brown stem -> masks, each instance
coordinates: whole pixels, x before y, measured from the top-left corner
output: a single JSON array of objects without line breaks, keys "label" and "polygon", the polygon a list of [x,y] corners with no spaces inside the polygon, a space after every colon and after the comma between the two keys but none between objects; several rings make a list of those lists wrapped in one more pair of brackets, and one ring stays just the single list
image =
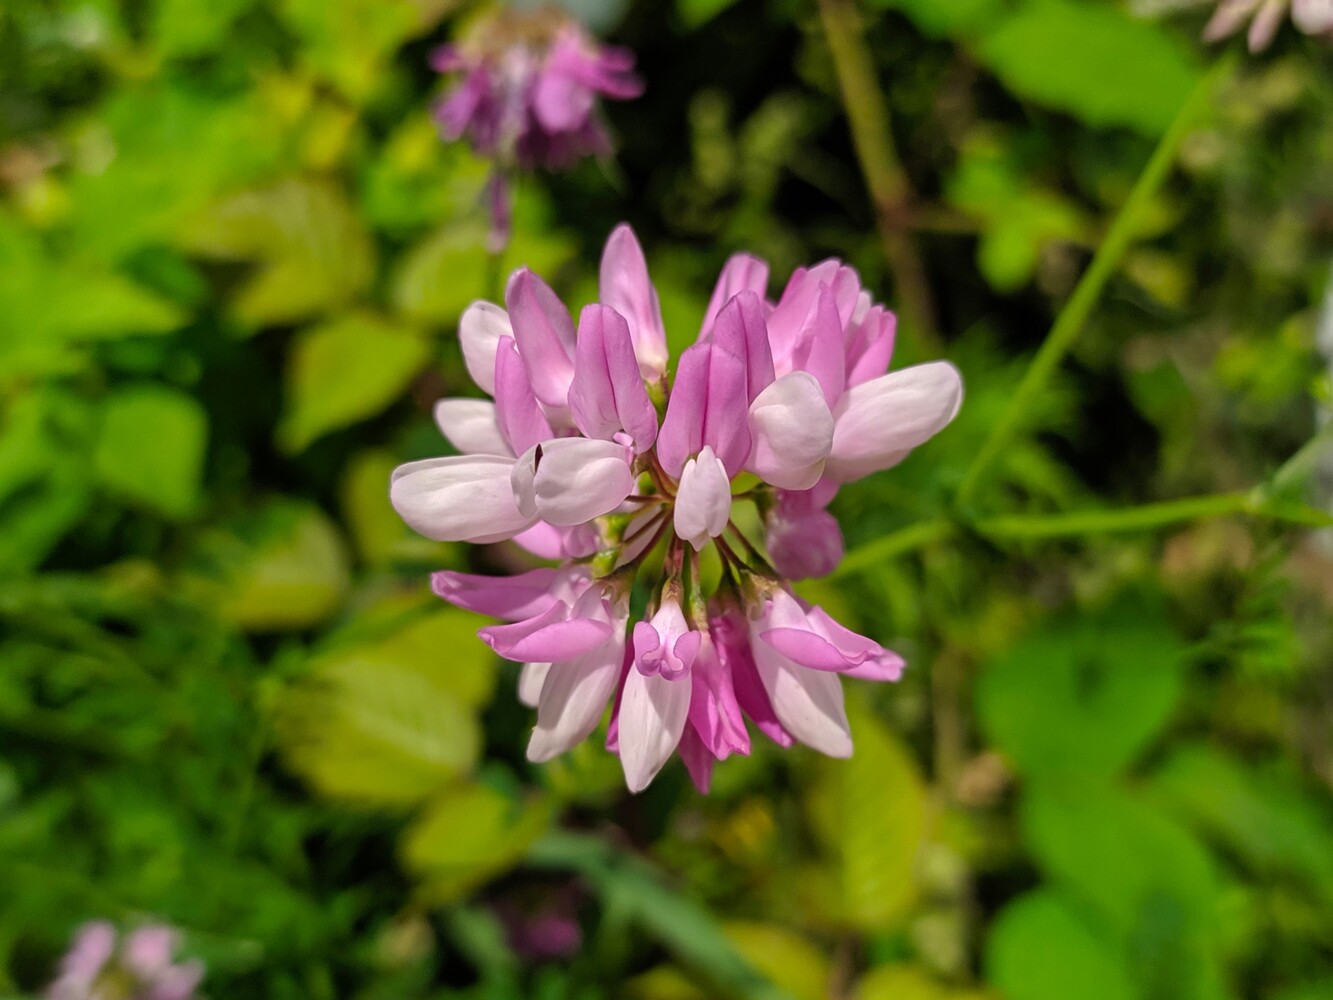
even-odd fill
[{"label": "brown stem", "polygon": [[885,255],[892,270],[905,324],[915,333],[924,353],[937,354],[937,314],[925,267],[910,234],[907,220],[915,197],[896,150],[891,133],[889,110],[878,84],[874,64],[863,35],[861,15],[854,0],[819,0],[821,19],[835,69],[857,156],[870,194]]}]

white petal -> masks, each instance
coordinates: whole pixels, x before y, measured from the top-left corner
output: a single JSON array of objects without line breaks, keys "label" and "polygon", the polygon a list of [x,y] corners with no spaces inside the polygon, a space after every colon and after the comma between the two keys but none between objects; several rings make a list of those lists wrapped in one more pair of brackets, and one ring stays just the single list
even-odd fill
[{"label": "white petal", "polygon": [[527,663],[521,669],[518,682],[518,697],[521,703],[534,709],[538,706],[542,689],[551,666],[551,663]]},{"label": "white petal", "polygon": [[551,665],[540,693],[537,722],[526,750],[529,761],[541,763],[567,751],[587,737],[597,726],[619,680],[624,654],[623,625],[619,641],[614,641],[576,661]]},{"label": "white petal", "polygon": [[637,793],[647,787],[679,744],[687,718],[691,692],[691,683],[688,677],[672,680],[665,679],[660,674],[649,677],[644,675],[637,669],[631,668],[627,675],[618,716],[619,752],[629,791]]},{"label": "white petal", "polygon": [[519,458],[514,470],[512,486],[519,508],[553,525],[568,526],[581,524],[615,510],[633,490],[634,479],[630,464],[632,454],[629,448],[619,442],[579,438],[558,438],[536,445]]},{"label": "white petal", "polygon": [[826,474],[838,482],[848,482],[895,465],[912,449],[926,441],[951,421],[961,405],[963,392],[961,374],[948,362],[933,362],[890,373],[850,388],[839,400],[834,412],[835,427],[831,452],[826,464]]},{"label": "white petal", "polygon": [[533,520],[522,515],[516,506],[510,481],[514,460],[495,456],[456,456],[409,463],[393,470],[390,487],[391,503],[402,518],[417,532],[436,540],[487,543],[507,539],[530,526]]},{"label": "white petal", "polygon": [[442,434],[462,453],[513,457],[513,453],[503,435],[498,424],[495,403],[485,400],[454,398],[441,400],[435,405],[434,418]]},{"label": "white petal", "polygon": [[459,339],[466,366],[475,383],[490,395],[495,391],[495,362],[498,344],[502,337],[513,337],[514,333],[507,312],[499,306],[486,301],[479,300],[472,303],[463,313],[459,327]]},{"label": "white petal", "polygon": [[810,489],[820,478],[833,441],[834,423],[818,381],[807,372],[791,372],[776,380],[760,393],[751,405],[749,415],[753,444],[752,451],[747,467],[767,482],[780,488],[794,490]]},{"label": "white petal", "polygon": [[852,755],[852,744],[849,726],[845,711],[840,677],[836,672],[815,670],[800,666],[778,652],[756,635],[752,635],[752,648],[759,675],[772,703],[775,714],[785,729],[801,742],[828,756],[844,758]]},{"label": "white petal", "polygon": [[730,482],[724,465],[716,456],[710,446],[705,446],[697,457],[686,462],[679,483],[674,512],[674,525],[676,533],[691,544],[697,551],[702,549],[710,539],[723,533],[729,521],[732,500]]}]

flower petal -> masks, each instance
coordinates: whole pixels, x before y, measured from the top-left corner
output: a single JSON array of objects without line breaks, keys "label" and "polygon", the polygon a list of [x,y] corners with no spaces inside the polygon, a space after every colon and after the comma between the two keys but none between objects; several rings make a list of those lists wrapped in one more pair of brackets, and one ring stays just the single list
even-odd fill
[{"label": "flower petal", "polygon": [[478,300],[469,305],[462,315],[459,326],[459,336],[462,352],[467,369],[474,382],[490,395],[494,393],[495,354],[500,338],[514,336],[508,313],[499,306],[489,302]]},{"label": "flower petal", "polygon": [[720,273],[707,309],[699,340],[705,340],[715,333],[715,323],[723,307],[741,292],[749,291],[762,301],[767,291],[770,266],[764,260],[744,253],[738,253],[729,258]]},{"label": "flower petal", "polygon": [[500,456],[513,456],[513,452],[501,431],[497,418],[495,404],[487,400],[452,398],[438,401],[434,409],[434,419],[442,434],[463,454],[478,454]]},{"label": "flower petal", "polygon": [[624,631],[628,610],[627,606],[617,608],[611,622],[614,633],[611,639],[584,657],[567,663],[552,663],[540,695],[537,721],[527,749],[528,760],[538,763],[544,762],[568,750],[588,736],[598,724],[610,698],[614,694],[624,666],[625,654]]},{"label": "flower petal", "polygon": [[660,674],[648,676],[637,670],[630,670],[626,677],[619,710],[619,754],[629,790],[636,793],[646,788],[678,746],[686,724],[692,687],[687,679],[670,680]]},{"label": "flower petal", "polygon": [[612,628],[606,621],[572,615],[570,607],[563,602],[556,602],[539,615],[513,624],[484,627],[477,632],[480,638],[500,656],[518,662],[565,662],[587,655],[609,640]]},{"label": "flower petal", "polygon": [[434,593],[455,606],[489,616],[510,621],[521,621],[542,613],[559,600],[552,592],[562,572],[554,569],[540,568],[513,576],[495,577],[468,574],[452,571],[441,571],[431,574],[431,585]]},{"label": "flower petal", "polygon": [[521,454],[536,444],[554,437],[554,433],[540,406],[532,388],[527,368],[520,357],[516,342],[513,338],[503,338],[498,346],[495,361],[494,389],[497,425],[514,454]]},{"label": "flower petal", "polygon": [[796,664],[759,639],[755,643],[754,657],[758,675],[771,702],[774,713],[786,731],[803,743],[828,756],[844,758],[852,754],[850,730],[845,711],[840,678],[836,673],[809,669]]},{"label": "flower petal", "polygon": [[774,486],[789,490],[805,490],[814,486],[822,476],[826,459],[832,446],[834,422],[820,385],[812,375],[799,371],[790,373],[775,381],[756,397],[748,410],[753,448],[746,467]]},{"label": "flower petal", "polygon": [[674,527],[677,534],[699,551],[714,537],[723,534],[729,522],[732,502],[730,481],[726,469],[707,444],[698,455],[687,462],[681,474],[674,509]]},{"label": "flower petal", "polygon": [[709,444],[731,477],[739,472],[750,452],[750,436],[747,417],[747,378],[744,360],[715,344],[695,344],[682,354],[657,444],[658,455],[666,472],[679,479],[687,460]]},{"label": "flower petal", "polygon": [[963,389],[961,376],[956,368],[947,362],[934,362],[894,372],[851,388],[843,396],[834,411],[835,426],[831,453],[826,464],[826,475],[838,482],[849,482],[897,464],[914,448],[926,441],[951,421],[961,405]]},{"label": "flower petal", "polygon": [[713,342],[723,349],[739,357],[746,366],[747,400],[751,402],[774,381],[774,365],[761,300],[752,291],[742,291],[723,306],[713,328]]},{"label": "flower petal", "polygon": [[599,298],[602,304],[614,309],[627,321],[634,349],[643,378],[653,382],[665,372],[669,357],[665,332],[657,293],[650,280],[643,251],[632,229],[626,224],[620,224],[611,234],[605,246],[600,268]]},{"label": "flower petal", "polygon": [[514,461],[496,456],[456,456],[409,463],[394,470],[390,486],[391,504],[407,524],[419,533],[439,541],[464,541],[480,544],[508,539],[530,526],[533,519],[520,513],[515,503],[511,481]]},{"label": "flower petal", "polygon": [[630,435],[639,453],[647,452],[657,436],[657,415],[645,388],[626,320],[612,308],[595,304],[585,308],[581,314],[576,343],[576,370],[567,401],[580,430],[588,437],[609,439],[622,430]]},{"label": "flower petal", "polygon": [[518,348],[528,372],[534,394],[542,404],[560,411],[565,408],[574,370],[575,329],[568,311],[548,285],[527,268],[521,268],[511,277],[506,292],[506,303]]},{"label": "flower petal", "polygon": [[532,447],[513,466],[512,488],[519,509],[556,526],[578,525],[608,513],[618,507],[632,491],[634,484],[629,448],[619,442],[581,438],[557,438]]},{"label": "flower petal", "polygon": [[552,664],[548,663],[527,663],[521,668],[518,683],[518,697],[521,703],[530,708],[538,707],[541,692]]}]

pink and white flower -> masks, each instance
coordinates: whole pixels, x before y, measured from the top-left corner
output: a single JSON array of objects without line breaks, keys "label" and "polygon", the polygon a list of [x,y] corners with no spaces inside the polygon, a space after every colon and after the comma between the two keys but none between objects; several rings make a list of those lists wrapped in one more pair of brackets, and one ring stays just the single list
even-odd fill
[{"label": "pink and white flower", "polygon": [[[612,233],[601,266],[601,301],[584,309],[577,325],[553,291],[533,273],[521,269],[508,283],[505,307],[476,302],[459,327],[465,362],[487,399],[443,400],[435,408],[436,423],[461,455],[409,463],[393,473],[390,498],[409,525],[435,539],[484,543],[508,539],[562,565],[498,579],[443,571],[432,578],[435,592],[452,603],[503,620],[479,634],[500,655],[522,664],[519,698],[538,710],[527,756],[537,763],[561,754],[591,734],[611,706],[608,747],[619,754],[630,790],[641,791],[678,751],[698,788],[707,791],[714,762],[751,749],[747,722],[784,747],[798,741],[833,757],[851,754],[852,739],[843,707],[841,677],[895,682],[905,668],[901,658],[795,597],[785,580],[830,573],[842,557],[842,535],[828,507],[841,485],[893,466],[949,423],[962,402],[958,370],[941,361],[889,373],[895,329],[894,315],[873,302],[853,270],[833,260],[795,273],[777,302],[766,301],[767,264],[743,254],[729,261],[719,279],[700,337],[670,370],[661,315],[641,248],[628,226]],[[753,501],[764,518],[766,553],[736,526],[734,504]],[[636,581],[652,593],[646,618],[631,624],[629,595]],[[714,547],[723,566],[721,583],[706,587],[699,554]]]},{"label": "pink and white flower", "polygon": [[476,152],[496,165],[489,187],[495,247],[506,244],[511,220],[508,174],[514,170],[567,169],[580,159],[609,152],[610,140],[595,107],[599,97],[620,100],[637,98],[644,88],[633,71],[634,57],[628,50],[601,45],[574,20],[553,7],[526,9],[504,5],[494,14],[473,20],[465,37],[432,53],[433,69],[456,80],[437,106],[435,114],[442,136],[450,142],[466,138]]},{"label": "pink and white flower", "polygon": [[93,1000],[113,996],[133,1000],[192,1000],[205,972],[203,964],[196,959],[177,963],[174,959],[180,944],[180,934],[172,928],[162,925],[147,925],[131,932],[122,939],[111,923],[97,920],[78,929],[70,949],[62,961],[59,976],[46,990],[47,1000]]}]

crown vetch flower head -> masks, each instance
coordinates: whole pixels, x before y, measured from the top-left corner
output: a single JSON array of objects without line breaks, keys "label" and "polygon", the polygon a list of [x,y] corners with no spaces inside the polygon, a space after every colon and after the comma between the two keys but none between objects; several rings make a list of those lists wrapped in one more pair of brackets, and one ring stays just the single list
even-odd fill
[{"label": "crown vetch flower head", "polygon": [[[714,762],[751,750],[746,721],[783,747],[798,741],[834,757],[852,753],[840,677],[896,682],[904,660],[796,597],[787,580],[831,573],[843,555],[842,535],[828,505],[842,484],[893,466],[950,422],[962,402],[962,378],[946,361],[888,372],[896,328],[894,315],[872,301],[853,270],[833,260],[796,272],[777,301],[766,300],[768,266],[747,254],[731,258],[719,278],[699,336],[670,372],[660,308],[638,240],[626,225],[612,232],[602,260],[600,301],[585,308],[577,321],[538,275],[520,269],[508,283],[505,307],[476,302],[462,316],[459,338],[468,370],[490,400],[444,399],[434,410],[440,429],[461,454],[405,464],[391,476],[390,500],[410,526],[434,539],[484,543],[506,539],[562,565],[498,579],[444,571],[433,576],[434,592],[451,603],[503,620],[479,633],[498,654],[522,664],[518,696],[538,712],[527,755],[540,763],[564,752],[591,734],[611,705],[607,747],[620,755],[629,789],[639,792],[678,751],[698,788],[707,791]],[[764,523],[766,552],[735,525],[733,507],[754,501]],[[630,593],[636,582],[651,592],[646,616],[631,624]],[[717,553],[721,582],[707,588],[701,560]]]},{"label": "crown vetch flower head", "polygon": [[97,921],[79,928],[69,951],[62,961],[59,976],[46,990],[48,1000],[96,1000],[113,997],[129,1000],[191,1000],[204,975],[204,965],[196,960],[174,962],[180,936],[173,928],[161,925],[148,925],[133,931],[120,940],[116,930],[109,922]]},{"label": "crown vetch flower head", "polygon": [[598,97],[622,100],[638,97],[644,87],[633,71],[634,57],[627,49],[601,45],[574,19],[553,6],[526,8],[505,6],[474,21],[458,42],[438,48],[431,57],[433,69],[454,79],[434,112],[443,138],[452,141],[466,139],[475,151],[495,164],[489,192],[495,241],[502,247],[509,232],[510,204],[507,176],[512,170],[567,169],[584,157],[609,153],[611,143],[596,107]]},{"label": "crown vetch flower head", "polygon": [[1241,30],[1248,21],[1247,44],[1250,51],[1256,53],[1269,48],[1290,6],[1292,20],[1298,29],[1307,35],[1333,38],[1333,0],[1219,0],[1215,11],[1204,30],[1204,40],[1214,42],[1232,36]]}]

